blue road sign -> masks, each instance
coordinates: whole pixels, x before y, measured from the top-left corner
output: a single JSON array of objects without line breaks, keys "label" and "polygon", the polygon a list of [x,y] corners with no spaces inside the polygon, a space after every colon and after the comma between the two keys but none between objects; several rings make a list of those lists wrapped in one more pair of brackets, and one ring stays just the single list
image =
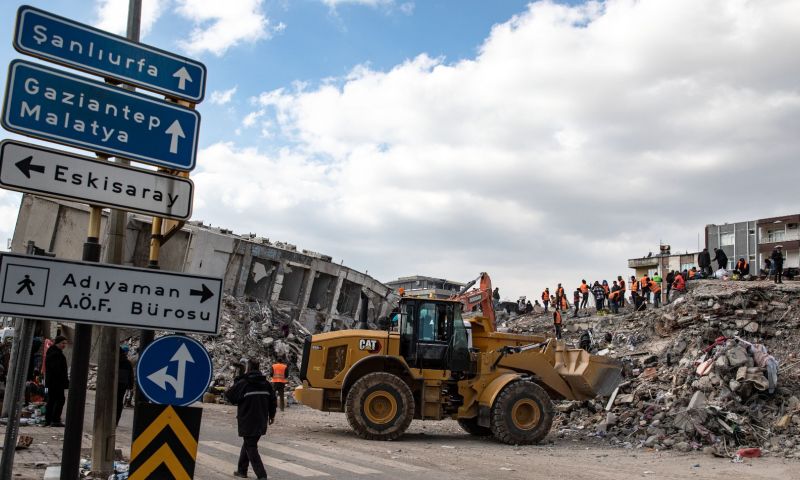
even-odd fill
[{"label": "blue road sign", "polygon": [[204,97],[206,78],[206,68],[202,63],[149,46],[141,44],[30,6],[21,6],[18,11],[13,44],[15,49],[22,53],[102,76],[112,78],[173,97],[199,103]]},{"label": "blue road sign", "polygon": [[141,392],[153,403],[185,406],[195,402],[201,398],[210,384],[212,376],[212,364],[209,354],[200,342],[189,337],[177,335],[160,337],[145,348],[138,361],[136,375]]},{"label": "blue road sign", "polygon": [[11,131],[80,148],[101,152],[167,168],[190,171],[194,168],[201,117],[198,112],[142,94],[128,91],[62,71],[20,60],[15,60],[10,63],[1,125]]}]

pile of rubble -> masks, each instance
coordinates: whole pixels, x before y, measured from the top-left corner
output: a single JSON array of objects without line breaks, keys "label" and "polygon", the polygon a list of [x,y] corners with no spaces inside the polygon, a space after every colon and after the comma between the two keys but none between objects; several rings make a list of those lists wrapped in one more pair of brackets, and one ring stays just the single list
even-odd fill
[{"label": "pile of rubble", "polygon": [[211,355],[215,374],[213,385],[229,387],[242,366],[242,359],[255,358],[261,361],[262,368],[266,373],[273,362],[282,359],[289,365],[288,373],[290,384],[299,384],[298,374],[302,357],[303,341],[311,333],[296,320],[292,320],[289,313],[266,303],[255,301],[250,301],[228,295],[223,298],[223,308],[221,313],[219,335],[215,337],[209,336],[199,338]]},{"label": "pile of rubble", "polygon": [[[630,448],[639,447],[688,451],[702,449],[722,456],[734,456],[740,447],[759,447],[761,452],[800,458],[800,360],[797,353],[800,343],[800,282],[776,285],[765,282],[709,281],[690,282],[688,294],[661,308],[610,316],[595,312],[585,317],[565,318],[566,340],[576,345],[588,329],[593,335],[592,353],[615,356],[624,363],[624,381],[608,401],[566,402],[559,404],[558,430],[560,435],[585,435],[604,438],[610,443]],[[505,327],[514,332],[552,334],[552,319],[546,315],[530,315],[507,320]]]}]

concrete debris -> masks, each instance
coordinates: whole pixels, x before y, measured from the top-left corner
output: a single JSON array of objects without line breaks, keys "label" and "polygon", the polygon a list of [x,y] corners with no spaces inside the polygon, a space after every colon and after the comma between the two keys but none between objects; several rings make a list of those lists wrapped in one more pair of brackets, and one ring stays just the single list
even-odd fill
[{"label": "concrete debris", "polygon": [[[800,458],[800,354],[800,282],[777,285],[768,282],[700,280],[687,282],[688,293],[662,308],[635,312],[629,307],[618,315],[595,314],[593,310],[576,319],[564,316],[565,341],[577,346],[584,329],[591,329],[596,342],[591,349],[592,353],[603,351],[623,362],[624,379],[613,398],[570,403],[567,411],[557,407],[558,435],[596,436],[622,448],[672,449],[683,452],[697,451],[732,458],[741,447],[760,448],[764,455]],[[552,317],[535,313],[510,318],[504,325],[511,332],[552,335]]]}]

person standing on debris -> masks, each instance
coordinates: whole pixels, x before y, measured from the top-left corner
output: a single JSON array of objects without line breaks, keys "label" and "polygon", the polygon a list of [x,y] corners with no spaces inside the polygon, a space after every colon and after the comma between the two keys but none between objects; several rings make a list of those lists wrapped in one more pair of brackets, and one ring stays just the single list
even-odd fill
[{"label": "person standing on debris", "polygon": [[672,285],[674,281],[675,276],[675,272],[672,270],[670,270],[666,277],[667,297],[667,302],[669,302],[671,289],[672,289]]},{"label": "person standing on debris", "polygon": [[718,266],[718,270],[723,269],[727,269],[728,263],[728,258],[724,251],[719,248],[714,248],[715,256],[712,260],[717,262]]},{"label": "person standing on debris", "polygon": [[595,281],[591,289],[596,303],[596,311],[599,312],[603,309],[603,305],[605,298],[605,291],[598,281]]},{"label": "person standing on debris", "polygon": [[603,289],[605,294],[604,297],[604,305],[608,300],[608,299],[610,292],[610,288],[608,283],[607,280],[603,280],[601,285]]},{"label": "person standing on debris", "polygon": [[640,279],[641,293],[643,299],[646,303],[650,303],[650,277],[646,274]]},{"label": "person standing on debris", "polygon": [[66,356],[65,358],[63,351],[67,344],[67,339],[63,336],[57,336],[54,340],[52,345],[47,351],[45,359],[45,382],[47,389],[47,401],[45,415],[45,426],[64,427],[61,418],[62,413],[65,402],[65,395],[64,391],[69,388],[69,383]]},{"label": "person standing on debris", "polygon": [[554,309],[553,316],[554,326],[557,340],[562,340],[562,324],[563,320],[561,314],[558,309]]},{"label": "person standing on debris", "polygon": [[544,308],[544,314],[548,313],[548,306],[550,302],[550,295],[549,288],[545,288],[541,296]]},{"label": "person standing on debris", "polygon": [[784,257],[782,251],[782,245],[777,245],[779,246],[774,247],[772,254],[770,256],[775,273],[775,284],[781,284],[782,282]]},{"label": "person standing on debris", "polygon": [[579,304],[580,306],[581,298],[581,293],[580,288],[577,288],[573,294],[574,311],[573,318],[578,316]]},{"label": "person standing on debris", "polygon": [[126,344],[120,346],[119,353],[116,405],[117,409],[116,414],[116,425],[118,425],[124,408],[124,400],[126,392],[133,389],[134,381],[134,376],[133,367],[128,357],[129,346]]},{"label": "person standing on debris", "polygon": [[497,308],[500,302],[499,286],[498,288],[497,286],[494,290],[492,295],[494,303],[494,307]]},{"label": "person standing on debris", "polygon": [[620,291],[619,306],[624,308],[625,304],[626,286],[624,281],[621,275],[619,276],[618,277],[618,284],[620,288]]},{"label": "person standing on debris", "polygon": [[584,309],[587,308],[589,293],[590,288],[585,279],[584,279],[579,287],[582,294],[582,300],[581,305],[580,307]]},{"label": "person standing on debris", "polygon": [[635,278],[635,276],[631,276],[629,285],[630,289],[631,299],[635,309],[637,309],[639,305],[639,287],[638,283]]},{"label": "person standing on debris", "polygon": [[238,461],[237,470],[232,473],[234,477],[247,478],[248,465],[252,466],[254,472],[258,479],[267,479],[267,474],[258,450],[258,442],[261,437],[266,435],[268,426],[273,423],[276,413],[276,404],[272,386],[261,371],[258,361],[250,358],[247,363],[247,373],[236,379],[234,385],[224,394],[228,401],[237,406],[237,417],[238,435],[243,438],[243,443]]},{"label": "person standing on debris", "polygon": [[653,295],[653,302],[654,308],[659,308],[661,300],[661,287],[660,282],[655,280],[656,276],[655,278],[649,281],[649,288]]},{"label": "person standing on debris", "polygon": [[707,248],[704,248],[703,251],[698,254],[698,264],[701,269],[701,271],[706,278],[710,277],[712,273],[711,270],[711,258]]},{"label": "person standing on debris", "polygon": [[556,303],[557,307],[555,308],[563,308],[563,299],[565,299],[565,291],[561,283],[558,283],[555,296],[556,298]]},{"label": "person standing on debris", "polygon": [[271,380],[274,391],[279,403],[280,409],[283,413],[285,406],[285,401],[284,396],[287,379],[286,370],[287,372],[287,366],[281,358],[280,360],[272,365],[272,376]]},{"label": "person standing on debris", "polygon": [[620,288],[616,281],[614,281],[608,298],[609,302],[609,306],[613,314],[618,314],[619,310],[619,302],[621,289]]}]

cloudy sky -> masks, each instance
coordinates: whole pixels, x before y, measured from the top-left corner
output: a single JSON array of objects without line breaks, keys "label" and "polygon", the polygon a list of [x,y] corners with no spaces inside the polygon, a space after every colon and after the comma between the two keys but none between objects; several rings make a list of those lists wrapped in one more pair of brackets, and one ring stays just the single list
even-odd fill
[{"label": "cloudy sky", "polygon": [[[194,219],[321,252],[384,281],[415,273],[466,281],[487,270],[505,297],[538,294],[544,286],[629,275],[626,259],[656,251],[661,240],[680,250],[694,250],[705,225],[799,212],[800,154],[800,3],[795,0],[611,0],[600,2],[437,0],[144,0],[143,42],[203,60],[209,71],[207,97],[202,106],[201,148],[193,178],[196,183]],[[122,34],[127,0],[31,0],[30,4]],[[19,202],[19,193],[0,192],[0,238],[11,237]],[[16,2],[2,2],[0,38],[11,38]],[[17,56],[8,43],[0,49],[4,63]]]}]

